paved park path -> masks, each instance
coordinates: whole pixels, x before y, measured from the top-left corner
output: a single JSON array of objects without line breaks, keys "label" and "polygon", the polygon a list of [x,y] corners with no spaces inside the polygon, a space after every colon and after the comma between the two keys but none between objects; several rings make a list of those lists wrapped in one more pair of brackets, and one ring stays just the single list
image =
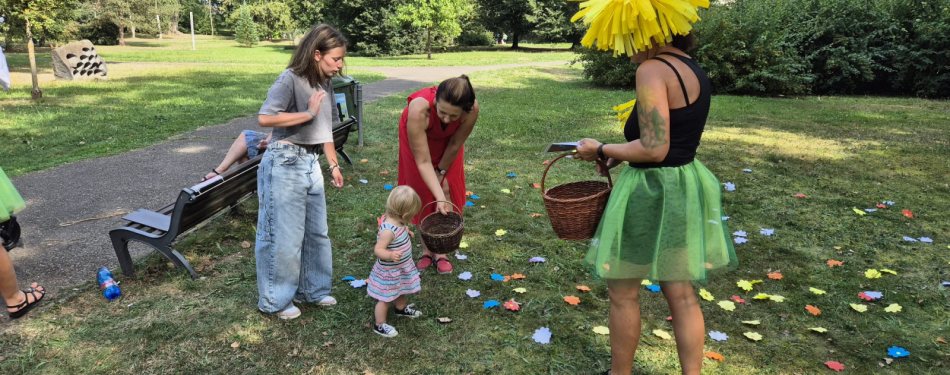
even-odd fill
[{"label": "paved park path", "polygon": [[[120,215],[107,218],[82,221],[136,210],[140,208],[156,209],[173,202],[182,188],[194,185],[212,168],[219,163],[236,136],[243,129],[258,129],[255,116],[235,119],[223,125],[202,128],[192,132],[171,137],[166,142],[112,156],[80,161],[14,178],[13,183],[27,202],[27,208],[18,215],[23,229],[23,246],[10,252],[21,287],[33,281],[42,283],[50,293],[46,297],[69,296],[73,287],[94,279],[97,267],[105,266],[121,274],[107,231],[125,225]],[[566,62],[522,64],[465,67],[353,67],[358,69],[375,71],[387,75],[388,79],[364,85],[364,102],[369,102],[413,88],[438,82],[447,78],[479,71],[527,66],[562,65]],[[139,257],[153,251],[148,247],[134,241],[130,247],[133,257]],[[7,321],[6,314],[0,314],[0,326]],[[358,160],[359,152],[355,147],[351,152]],[[357,139],[350,137],[354,147]]]}]

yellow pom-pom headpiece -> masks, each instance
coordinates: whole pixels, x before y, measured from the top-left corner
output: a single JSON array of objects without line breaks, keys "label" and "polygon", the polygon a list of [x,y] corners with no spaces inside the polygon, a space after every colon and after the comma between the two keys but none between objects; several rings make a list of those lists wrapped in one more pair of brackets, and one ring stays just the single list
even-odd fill
[{"label": "yellow pom-pom headpiece", "polygon": [[584,23],[589,26],[581,45],[591,48],[596,40],[599,50],[614,50],[614,56],[625,54],[630,56],[653,47],[654,42],[662,46],[670,42],[674,35],[687,35],[692,28],[691,24],[699,20],[697,7],[709,8],[709,0],[569,0],[573,1],[583,1],[580,5],[581,10],[572,17],[572,22],[582,18]]}]

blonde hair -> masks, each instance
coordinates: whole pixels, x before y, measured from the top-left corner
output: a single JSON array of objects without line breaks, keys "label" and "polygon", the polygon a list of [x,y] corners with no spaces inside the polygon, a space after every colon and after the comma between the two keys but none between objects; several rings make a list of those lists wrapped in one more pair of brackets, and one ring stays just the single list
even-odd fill
[{"label": "blonde hair", "polygon": [[387,199],[386,210],[387,216],[400,219],[404,224],[410,222],[415,215],[421,210],[422,203],[420,198],[416,192],[409,186],[402,185],[394,188]]}]

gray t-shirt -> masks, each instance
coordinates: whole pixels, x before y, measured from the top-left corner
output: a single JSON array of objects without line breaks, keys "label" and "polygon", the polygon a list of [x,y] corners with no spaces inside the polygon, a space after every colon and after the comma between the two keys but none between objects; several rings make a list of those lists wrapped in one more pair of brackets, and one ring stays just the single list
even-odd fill
[{"label": "gray t-shirt", "polygon": [[295,75],[289,68],[279,75],[275,82],[268,91],[267,98],[259,111],[260,115],[277,115],[282,112],[294,113],[307,111],[309,100],[312,95],[319,91],[326,91],[326,95],[315,118],[310,121],[298,125],[287,127],[273,127],[272,142],[282,140],[301,145],[312,145],[333,142],[332,129],[333,119],[338,116],[331,82],[327,82],[326,87],[311,87],[306,77]]}]

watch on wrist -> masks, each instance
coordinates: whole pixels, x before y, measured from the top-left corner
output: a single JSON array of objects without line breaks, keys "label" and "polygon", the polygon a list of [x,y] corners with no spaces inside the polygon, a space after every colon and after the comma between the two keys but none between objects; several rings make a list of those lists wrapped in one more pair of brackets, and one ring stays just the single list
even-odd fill
[{"label": "watch on wrist", "polygon": [[600,160],[605,161],[608,159],[605,155],[603,151],[604,143],[601,143],[598,148],[597,150],[598,156]]},{"label": "watch on wrist", "polygon": [[437,166],[436,165],[435,169],[440,175],[444,175],[446,174],[446,170],[441,169]]}]

